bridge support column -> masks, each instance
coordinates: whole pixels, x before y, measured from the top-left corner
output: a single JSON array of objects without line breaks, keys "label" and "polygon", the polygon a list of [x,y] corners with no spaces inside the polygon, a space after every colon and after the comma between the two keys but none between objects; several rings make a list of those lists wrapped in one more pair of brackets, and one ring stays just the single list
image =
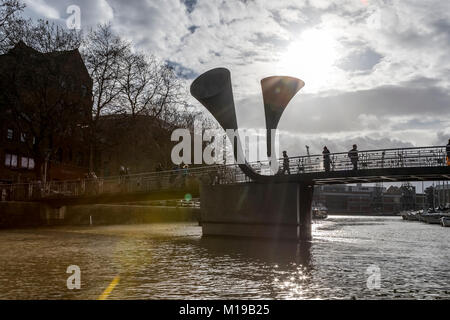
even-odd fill
[{"label": "bridge support column", "polygon": [[297,185],[298,189],[297,195],[298,197],[297,209],[298,211],[297,219],[298,223],[298,238],[301,240],[307,241],[311,240],[312,236],[311,223],[312,225],[312,213],[311,209],[314,189],[314,185],[311,183],[302,183]]},{"label": "bridge support column", "polygon": [[247,183],[233,185],[202,185],[200,189],[201,207],[201,219],[204,236],[227,236],[252,237],[295,240],[311,240],[311,207],[313,192],[313,183],[285,183],[269,184]]}]

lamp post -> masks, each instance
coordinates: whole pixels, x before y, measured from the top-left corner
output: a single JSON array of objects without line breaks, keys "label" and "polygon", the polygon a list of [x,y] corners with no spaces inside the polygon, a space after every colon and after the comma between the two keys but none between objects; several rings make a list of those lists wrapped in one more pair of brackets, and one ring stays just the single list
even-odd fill
[{"label": "lamp post", "polygon": [[45,154],[44,171],[44,176],[43,180],[44,184],[44,190],[46,190],[47,180],[48,162],[50,158],[51,152],[51,150],[50,149],[46,149]]}]

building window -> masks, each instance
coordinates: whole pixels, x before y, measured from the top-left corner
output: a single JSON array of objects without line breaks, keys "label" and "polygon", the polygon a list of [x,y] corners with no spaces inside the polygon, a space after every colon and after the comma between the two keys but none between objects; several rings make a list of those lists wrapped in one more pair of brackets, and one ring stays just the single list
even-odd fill
[{"label": "building window", "polygon": [[21,167],[24,168],[28,168],[28,158],[26,157],[21,157]]},{"label": "building window", "polygon": [[26,142],[26,133],[21,133],[20,137],[20,141],[22,142]]},{"label": "building window", "polygon": [[10,167],[17,167],[17,164],[18,156],[13,154],[6,154],[5,157],[5,166]]},{"label": "building window", "polygon": [[35,167],[35,163],[33,158],[29,158],[28,167],[28,169],[33,170]]},{"label": "building window", "polygon": [[17,167],[18,165],[18,156],[13,154],[11,158],[11,167]]},{"label": "building window", "polygon": [[34,169],[35,164],[34,163],[34,159],[32,158],[25,157],[21,157],[21,168],[30,169],[30,170]]},{"label": "building window", "polygon": [[11,162],[11,154],[6,154],[5,157],[5,166],[10,166]]},{"label": "building window", "polygon": [[7,139],[9,140],[13,140],[14,133],[13,129],[7,129]]}]

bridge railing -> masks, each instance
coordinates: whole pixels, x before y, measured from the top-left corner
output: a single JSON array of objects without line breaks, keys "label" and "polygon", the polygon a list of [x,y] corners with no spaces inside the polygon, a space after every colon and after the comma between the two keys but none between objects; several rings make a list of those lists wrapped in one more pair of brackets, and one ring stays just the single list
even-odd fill
[{"label": "bridge railing", "polygon": [[[445,147],[433,147],[411,148],[372,150],[362,151],[358,151],[358,157],[357,166],[358,170],[392,168],[415,167],[426,167],[443,166],[447,165],[446,160],[446,152]],[[291,157],[289,165],[291,174],[306,173],[312,173],[321,172],[325,170],[323,155],[312,155],[310,156]],[[344,171],[353,169],[353,165],[349,156],[348,152],[342,152],[340,153],[334,153],[330,154],[330,171]],[[279,167],[283,167],[281,158]]]},{"label": "bridge railing", "polygon": [[[144,173],[100,178],[63,181],[52,181],[44,184],[40,182],[0,185],[0,200],[17,201],[32,200],[49,197],[77,197],[107,194],[115,194],[173,190],[194,186],[200,182],[211,184],[228,184],[249,181],[236,164],[228,165],[215,165],[165,171]],[[409,148],[358,151],[358,170],[392,168],[415,167],[430,167],[447,165],[445,147],[424,147],[420,148]],[[323,155],[289,157],[289,168],[290,174],[297,174],[316,173],[324,171],[324,160]],[[330,171],[345,171],[354,169],[347,152],[330,154]],[[265,175],[271,175],[268,160],[248,163],[256,171]],[[280,170],[277,174],[288,174],[287,170],[283,173],[283,159],[278,159]]]},{"label": "bridge railing", "polygon": [[237,165],[215,165],[211,166],[156,172],[143,173],[99,178],[90,178],[74,180],[58,181],[51,181],[45,184],[38,182],[11,184],[0,184],[0,201],[21,201],[34,200],[52,197],[73,197],[92,196],[106,194],[117,194],[172,190],[180,190],[189,187],[195,187],[201,181],[206,183],[223,184],[235,183],[245,181],[245,177]]}]

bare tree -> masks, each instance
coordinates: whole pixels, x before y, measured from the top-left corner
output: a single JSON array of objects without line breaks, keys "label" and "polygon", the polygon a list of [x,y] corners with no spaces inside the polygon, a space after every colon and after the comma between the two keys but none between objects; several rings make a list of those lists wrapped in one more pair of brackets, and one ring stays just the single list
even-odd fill
[{"label": "bare tree", "polygon": [[5,53],[14,46],[20,30],[25,21],[20,17],[20,14],[26,6],[18,0],[0,0],[0,53]]},{"label": "bare tree", "polygon": [[121,91],[121,103],[123,112],[132,116],[141,115],[145,114],[156,119],[161,119],[166,111],[179,105],[183,105],[185,100],[181,90],[182,86],[173,69],[165,63],[160,61],[154,56],[147,56],[141,53],[128,52],[123,64],[123,74],[120,79]]},{"label": "bare tree", "polygon": [[22,11],[25,7],[24,3],[23,5],[19,0],[1,0],[0,3],[0,27],[2,28],[10,22],[11,20],[16,18],[18,13]]},{"label": "bare tree", "polygon": [[78,48],[81,42],[81,31],[69,30],[58,25],[42,19],[35,21],[31,19],[26,20],[20,15],[25,7],[19,0],[0,0],[0,53],[5,53],[15,46],[18,42],[22,41],[31,47],[41,52],[48,52],[72,50]]},{"label": "bare tree", "polygon": [[155,117],[161,117],[167,111],[174,108],[185,104],[184,97],[181,90],[182,85],[179,79],[172,68],[168,64],[163,64],[159,67],[158,74],[158,78],[157,78],[160,83],[160,87],[158,91],[158,94],[154,100],[152,107],[150,111],[151,115]]},{"label": "bare tree", "polygon": [[114,33],[110,24],[103,24],[90,31],[85,40],[82,51],[85,63],[88,70],[93,81],[93,114],[90,126],[90,169],[93,170],[94,164],[94,152],[98,142],[98,128],[100,117],[106,114],[111,114],[119,111],[120,109],[118,105],[121,88],[120,80],[123,74],[123,62],[129,49],[130,45],[122,40],[119,36]]},{"label": "bare tree", "polygon": [[152,56],[148,57],[143,54],[137,54],[130,52],[128,52],[123,64],[123,76],[119,79],[121,90],[120,101],[121,99],[122,112],[131,115],[133,118],[137,115],[147,114],[155,97],[157,96],[160,85],[157,73],[157,64],[156,59]]},{"label": "bare tree", "polygon": [[53,22],[51,23],[48,21],[40,19],[36,22],[35,22],[30,19],[21,23],[21,29],[18,33],[20,39],[15,39],[16,41],[21,40],[31,47],[41,52],[46,52],[44,53],[59,51],[67,51],[76,49],[80,47],[82,36],[80,31],[67,29],[58,25]]}]

